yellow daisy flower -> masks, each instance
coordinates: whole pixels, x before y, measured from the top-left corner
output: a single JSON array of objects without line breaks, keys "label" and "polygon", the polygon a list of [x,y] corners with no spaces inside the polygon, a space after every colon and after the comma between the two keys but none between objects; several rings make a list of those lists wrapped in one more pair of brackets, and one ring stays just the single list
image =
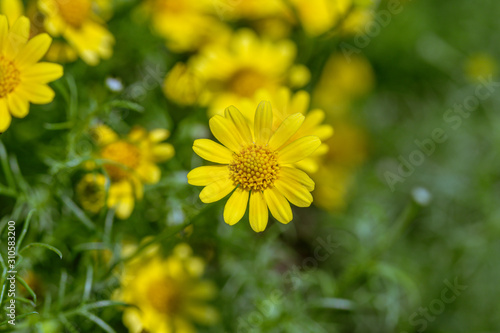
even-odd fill
[{"label": "yellow daisy flower", "polygon": [[230,34],[230,29],[218,19],[212,15],[213,5],[213,0],[144,0],[141,9],[146,15],[151,17],[154,30],[161,36],[167,40],[168,47],[175,52],[183,52],[194,51],[206,44],[211,43],[218,43],[228,38]]},{"label": "yellow daisy flower", "polygon": [[[143,192],[143,184],[156,184],[161,178],[161,169],[155,164],[170,159],[174,154],[174,149],[172,145],[161,142],[169,138],[169,131],[159,128],[148,133],[143,127],[134,127],[126,138],[120,138],[115,132],[105,125],[100,125],[93,129],[92,134],[100,148],[97,157],[105,161],[103,166],[109,177],[111,183],[108,194],[107,205],[116,209],[117,216],[122,219],[128,218],[133,211],[135,199],[142,200]],[[93,164],[89,168],[96,168]]]},{"label": "yellow daisy flower", "polygon": [[283,87],[274,92],[263,89],[257,91],[254,99],[244,99],[235,104],[243,114],[252,129],[255,116],[255,110],[254,106],[258,101],[269,100],[273,108],[273,123],[272,130],[275,131],[288,116],[298,113],[305,116],[304,122],[294,135],[286,143],[290,143],[301,137],[312,135],[318,137],[323,142],[319,148],[312,154],[308,157],[294,164],[294,165],[308,173],[313,173],[317,171],[320,159],[328,150],[328,145],[324,142],[333,136],[334,131],[331,125],[323,123],[325,118],[325,112],[320,109],[309,110],[310,100],[310,96],[308,92],[304,91],[299,91],[293,94],[289,88]]},{"label": "yellow daisy flower", "polygon": [[205,187],[200,194],[201,202],[211,203],[222,199],[234,191],[224,207],[224,219],[227,224],[234,225],[244,216],[249,201],[249,218],[252,229],[257,232],[265,231],[268,221],[268,209],[280,223],[289,223],[293,218],[292,211],[289,202],[299,207],[309,207],[313,199],[310,191],[314,190],[314,183],[306,173],[296,168],[294,164],[312,154],[322,143],[317,136],[305,136],[288,143],[302,125],[305,117],[299,113],[288,116],[277,129],[273,131],[273,114],[270,102],[263,101],[259,105],[255,114],[253,129],[240,111],[234,107],[227,108],[224,116],[217,115],[211,118],[209,123],[212,132],[222,145],[208,139],[199,139],[194,142],[193,149],[199,156],[207,160],[222,165],[197,167],[188,174],[188,182],[192,185]]},{"label": "yellow daisy flower", "polygon": [[11,124],[12,116],[23,119],[29,112],[29,104],[48,104],[54,99],[54,91],[46,84],[59,78],[63,75],[63,67],[57,64],[39,62],[50,46],[52,39],[46,34],[41,34],[29,40],[30,22],[26,17],[19,17],[10,28],[6,16],[0,14],[0,133],[6,131]]},{"label": "yellow daisy flower", "polygon": [[[63,37],[82,59],[89,65],[97,65],[101,59],[106,59],[112,56],[112,47],[114,43],[114,37],[105,27],[97,10],[106,10],[107,1],[87,0],[38,0],[38,7],[42,14],[45,15],[44,24],[45,30],[55,37]],[[72,54],[65,49],[54,50],[53,54],[62,53],[66,57],[71,58]]]},{"label": "yellow daisy flower", "polygon": [[273,92],[286,82],[293,65],[296,53],[296,47],[290,40],[274,41],[265,38],[261,39],[253,32],[245,28],[235,33],[227,45],[217,44],[204,48],[200,54],[191,59],[189,65],[198,77],[202,78],[210,95],[210,115],[217,114],[217,109],[233,104],[241,98],[252,98],[257,90],[265,88]]},{"label": "yellow daisy flower", "polygon": [[193,256],[191,248],[186,244],[179,244],[174,249],[172,255],[165,259],[160,256],[156,248],[137,258],[126,265],[122,276],[120,289],[113,297],[136,307],[129,307],[124,310],[123,320],[130,333],[148,332],[153,333],[192,333],[196,332],[193,322],[205,325],[214,325],[219,319],[218,313],[212,306],[205,304],[216,296],[216,286],[210,281],[201,279],[205,269],[205,263],[201,258]]}]

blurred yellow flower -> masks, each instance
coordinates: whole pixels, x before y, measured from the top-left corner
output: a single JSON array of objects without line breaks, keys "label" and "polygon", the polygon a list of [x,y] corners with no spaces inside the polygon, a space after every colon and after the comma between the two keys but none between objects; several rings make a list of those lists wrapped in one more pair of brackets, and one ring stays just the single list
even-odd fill
[{"label": "blurred yellow flower", "polygon": [[498,72],[498,65],[495,59],[490,55],[486,53],[477,53],[467,58],[465,65],[465,72],[469,80],[476,82],[481,78],[486,78],[490,76],[495,76]]},{"label": "blurred yellow flower", "polygon": [[[102,18],[102,12],[107,10],[108,0],[38,0],[38,8],[44,16],[44,27],[48,33],[55,37],[63,37],[65,40],[86,63],[90,65],[97,65],[101,59],[106,59],[112,56],[112,47],[114,43],[114,38],[104,25]],[[70,61],[73,55],[68,49],[61,47],[59,43],[50,55],[54,57],[58,55]]]},{"label": "blurred yellow flower", "polygon": [[360,1],[348,0],[289,0],[296,11],[299,19],[305,31],[312,36],[316,36],[325,33],[334,28],[338,29],[339,33],[353,33],[358,31],[360,27],[370,21],[370,13],[366,5],[361,6],[357,3]]},{"label": "blurred yellow flower", "polygon": [[123,321],[129,332],[134,333],[148,332],[153,333],[192,333],[197,332],[193,323],[206,325],[214,325],[219,319],[219,315],[215,308],[206,303],[215,298],[217,292],[215,284],[202,278],[205,268],[205,263],[201,258],[193,256],[191,248],[186,244],[179,244],[174,249],[172,255],[163,259],[156,248],[136,258],[125,266],[119,291],[115,294],[114,298],[132,305],[124,310]]},{"label": "blurred yellow flower", "polygon": [[41,34],[29,40],[30,22],[26,17],[19,17],[10,28],[6,15],[0,15],[0,133],[6,131],[11,124],[12,116],[23,119],[29,112],[29,104],[48,104],[54,99],[54,92],[47,84],[63,76],[63,68],[58,64],[39,62],[47,51],[53,39],[46,34]]},{"label": "blurred yellow flower", "polygon": [[202,89],[204,83],[202,79],[197,75],[187,66],[183,63],[179,62],[174,65],[167,75],[164,81],[163,90],[166,97],[180,105],[186,105],[203,104],[204,95]]},{"label": "blurred yellow flower", "polygon": [[370,64],[364,57],[358,56],[352,56],[348,59],[341,54],[334,54],[328,60],[324,68],[319,81],[313,93],[313,97],[312,104],[326,111],[328,115],[336,117],[344,115],[350,109],[350,105],[353,100],[362,96],[368,93],[373,89],[375,80],[373,70]]},{"label": "blurred yellow flower", "polygon": [[353,180],[354,171],[367,159],[367,137],[363,130],[346,120],[335,121],[335,135],[334,140],[331,139],[326,142],[330,148],[327,154],[323,157],[316,173],[312,174],[312,178],[316,181],[317,186],[313,194],[316,206],[332,211],[341,209],[345,207],[347,194]]},{"label": "blurred yellow flower", "polygon": [[272,17],[290,16],[291,12],[285,1],[281,0],[247,0],[243,1],[225,0],[213,0],[213,6],[215,10],[215,14],[222,20],[230,19],[228,20],[247,19],[254,20]]},{"label": "blurred yellow flower", "polygon": [[212,15],[213,7],[213,0],[144,0],[141,9],[146,15],[151,17],[154,30],[161,36],[167,40],[167,46],[175,52],[182,52],[193,51],[208,43],[218,43],[228,38],[230,34],[230,29],[218,19]]},{"label": "blurred yellow flower", "polygon": [[103,174],[89,173],[84,176],[76,186],[76,197],[82,208],[91,213],[96,214],[100,212],[104,206],[106,202],[106,178]]},{"label": "blurred yellow flower", "polygon": [[299,130],[305,121],[305,117],[299,113],[292,114],[284,119],[277,129],[273,131],[273,114],[270,103],[263,101],[258,106],[252,126],[242,113],[234,107],[227,108],[224,116],[216,115],[210,119],[210,127],[213,134],[223,145],[208,139],[199,139],[194,142],[193,149],[199,156],[207,160],[222,165],[197,167],[188,174],[188,182],[192,185],[205,187],[200,194],[201,202],[211,203],[222,199],[233,192],[224,209],[224,219],[227,224],[234,225],[244,216],[249,201],[249,218],[252,229],[257,232],[265,231],[268,221],[268,210],[281,223],[289,223],[293,218],[292,211],[289,202],[299,207],[309,207],[313,199],[310,193],[314,188],[314,183],[306,173],[296,168],[294,164],[309,156],[322,144],[317,136],[303,136],[291,142],[289,141]]},{"label": "blurred yellow flower", "polygon": [[115,132],[105,125],[100,125],[92,130],[92,134],[99,147],[98,158],[105,160],[103,166],[111,181],[107,202],[108,207],[116,209],[117,216],[122,219],[128,218],[133,211],[135,199],[141,199],[143,195],[143,184],[153,184],[159,182],[161,175],[161,169],[155,164],[170,159],[174,154],[174,149],[172,145],[161,142],[169,138],[169,131],[162,129],[157,129],[148,133],[144,128],[136,126],[132,129],[127,138],[122,139]]},{"label": "blurred yellow flower", "polygon": [[210,95],[210,106],[209,115],[219,114],[227,105],[235,104],[240,98],[252,98],[256,91],[263,88],[273,91],[287,81],[288,75],[293,66],[296,53],[296,47],[289,39],[275,42],[265,38],[260,39],[253,31],[243,29],[236,32],[227,45],[220,44],[208,46],[202,50],[200,54],[191,59],[190,65],[194,72],[206,82],[206,88]]}]

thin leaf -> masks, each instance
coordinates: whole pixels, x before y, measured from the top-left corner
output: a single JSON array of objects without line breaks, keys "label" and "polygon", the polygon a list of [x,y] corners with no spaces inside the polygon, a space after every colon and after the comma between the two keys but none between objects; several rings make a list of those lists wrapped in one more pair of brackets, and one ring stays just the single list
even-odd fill
[{"label": "thin leaf", "polygon": [[91,290],[92,289],[93,275],[93,269],[92,265],[89,265],[87,269],[87,273],[84,290],[82,303],[83,302],[84,303],[89,299]]},{"label": "thin leaf", "polygon": [[78,313],[92,321],[99,326],[105,331],[108,333],[116,333],[116,331],[103,320],[95,315],[89,312],[85,311],[82,311]]},{"label": "thin leaf", "polygon": [[95,226],[93,223],[79,207],[68,197],[63,195],[61,198],[64,203],[85,226],[91,230],[95,230]]},{"label": "thin leaf", "polygon": [[138,112],[140,113],[144,112],[144,108],[142,105],[132,102],[124,100],[115,100],[108,103],[107,106],[111,108],[120,108]]},{"label": "thin leaf", "polygon": [[104,301],[100,301],[93,303],[87,304],[83,306],[83,309],[88,310],[107,307],[118,306],[132,307],[135,306],[127,303],[117,301],[105,300]]},{"label": "thin leaf", "polygon": [[19,249],[27,233],[31,220],[32,217],[35,211],[34,209],[29,212],[20,235],[17,241],[16,250],[17,253],[21,253],[19,251]]},{"label": "thin leaf", "polygon": [[65,291],[67,279],[67,275],[66,271],[62,271],[61,276],[59,287],[58,300],[58,308],[61,309],[62,307],[65,294]]},{"label": "thin leaf", "polygon": [[[16,320],[17,320],[30,316],[30,315],[39,314],[38,312],[34,311],[29,313],[28,313],[17,316],[16,315]],[[0,323],[0,326],[4,325],[8,323],[10,319]]]},{"label": "thin leaf", "polygon": [[25,280],[20,277],[21,276],[16,275],[15,277],[18,282],[25,288],[32,297],[33,299],[33,301],[36,305],[37,299],[37,297],[35,293],[26,282]]},{"label": "thin leaf", "polygon": [[9,188],[14,189],[16,189],[16,184],[15,184],[13,175],[9,165],[7,152],[5,147],[1,140],[0,142],[0,160],[4,173],[7,183]]},{"label": "thin leaf", "polygon": [[30,243],[19,252],[19,253],[23,253],[26,250],[32,247],[43,247],[48,249],[54,252],[55,253],[62,259],[63,256],[61,251],[58,249],[48,244],[44,243]]}]

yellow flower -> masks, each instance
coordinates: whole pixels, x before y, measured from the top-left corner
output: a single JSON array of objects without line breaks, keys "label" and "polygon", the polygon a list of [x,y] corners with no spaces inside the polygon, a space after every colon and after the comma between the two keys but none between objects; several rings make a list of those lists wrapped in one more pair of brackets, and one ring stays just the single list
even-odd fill
[{"label": "yellow flower", "polygon": [[174,154],[174,149],[172,145],[161,142],[168,138],[169,132],[163,129],[157,129],[148,133],[144,128],[134,127],[126,138],[122,139],[108,127],[103,124],[94,128],[92,132],[94,139],[100,148],[97,157],[104,160],[103,167],[109,176],[111,184],[109,190],[107,205],[116,209],[117,216],[122,219],[128,218],[133,211],[135,199],[142,199],[143,193],[143,184],[153,184],[159,182],[161,175],[161,169],[155,164],[170,159]]},{"label": "yellow flower", "polygon": [[255,116],[255,110],[254,106],[258,101],[269,100],[273,108],[273,123],[272,130],[275,131],[286,118],[293,114],[300,113],[306,117],[302,125],[293,136],[286,142],[289,143],[301,137],[310,135],[317,136],[323,143],[314,153],[293,165],[309,173],[314,173],[318,168],[318,163],[320,159],[328,150],[328,145],[324,143],[327,140],[333,135],[333,127],[328,124],[324,124],[325,113],[320,109],[309,110],[310,100],[310,95],[305,91],[299,91],[293,94],[289,88],[283,87],[274,92],[263,89],[257,91],[254,99],[244,99],[235,104],[243,114],[252,128]]},{"label": "yellow flower", "polygon": [[330,149],[326,155],[322,158],[318,171],[312,175],[317,185],[314,194],[315,205],[327,210],[333,211],[341,209],[345,207],[347,194],[353,180],[354,171],[367,159],[367,144],[368,140],[366,134],[362,129],[345,120],[335,122],[335,140],[329,139],[327,143]]},{"label": "yellow flower", "polygon": [[319,81],[313,93],[313,105],[321,108],[330,115],[335,117],[344,115],[348,111],[353,100],[362,96],[370,92],[373,88],[375,80],[373,70],[370,64],[364,57],[358,56],[352,56],[348,59],[341,54],[334,54],[328,60],[324,68]]},{"label": "yellow flower", "polygon": [[219,317],[218,313],[212,306],[205,304],[216,296],[216,288],[213,282],[201,279],[205,269],[205,263],[201,258],[193,256],[191,248],[186,244],[179,244],[174,249],[172,255],[167,258],[162,258],[159,254],[157,249],[152,250],[128,263],[125,267],[121,281],[121,287],[113,297],[136,307],[129,307],[124,310],[123,320],[130,333],[148,332],[153,333],[192,333],[196,332],[193,322],[205,325],[213,325],[218,321]]},{"label": "yellow flower", "polygon": [[254,125],[250,126],[248,121],[239,110],[234,107],[226,108],[225,116],[217,115],[210,119],[210,127],[213,134],[223,145],[208,139],[199,139],[194,142],[193,149],[199,156],[207,160],[222,165],[197,167],[188,174],[188,182],[192,185],[205,187],[200,194],[201,202],[211,203],[222,199],[235,190],[224,207],[224,219],[227,224],[234,225],[244,216],[249,201],[249,218],[251,227],[257,232],[265,231],[268,221],[268,209],[280,223],[289,223],[293,218],[292,211],[289,202],[300,207],[309,207],[313,199],[310,193],[314,188],[314,183],[306,173],[296,168],[294,164],[312,154],[322,143],[317,136],[305,136],[288,143],[303,124],[305,118],[300,112],[289,116],[273,131],[273,114],[270,103],[263,101],[259,105],[255,114]]},{"label": "yellow flower", "polygon": [[292,41],[286,40],[274,42],[268,39],[259,39],[255,33],[249,30],[244,29],[235,33],[227,45],[217,44],[204,48],[200,54],[191,59],[190,65],[195,73],[207,83],[206,87],[210,95],[210,115],[217,114],[217,110],[234,103],[244,97],[249,98],[253,97],[256,91],[263,88],[273,91],[286,82],[288,73],[292,69],[296,53],[296,48]]},{"label": "yellow flower", "polygon": [[[107,1],[87,0],[38,0],[38,9],[45,15],[44,24],[45,29],[54,37],[62,36],[83,60],[90,65],[97,65],[101,59],[108,59],[112,54],[112,46],[114,43],[114,36],[107,30],[98,14],[98,10],[105,10]],[[71,59],[72,54],[65,49],[61,50],[54,50],[52,55],[63,52],[63,55]]]},{"label": "yellow flower", "polygon": [[105,175],[92,173],[84,176],[76,186],[76,191],[77,199],[83,209],[94,214],[100,213],[106,202],[106,179]]},{"label": "yellow flower", "polygon": [[213,4],[212,0],[144,0],[142,8],[145,13],[152,18],[152,23],[155,30],[158,34],[166,39],[168,47],[176,52],[180,52],[193,51],[208,43],[220,42],[228,38],[230,34],[230,29],[218,19],[212,15]]},{"label": "yellow flower", "polygon": [[203,82],[189,67],[184,64],[179,62],[173,67],[167,75],[164,82],[163,89],[166,96],[171,100],[181,105],[186,105],[203,104],[204,94],[202,90]]},{"label": "yellow flower", "polygon": [[234,20],[243,18],[253,20],[261,19],[271,17],[282,17],[291,15],[290,9],[287,6],[283,0],[252,0],[248,1],[220,0],[215,0],[213,5],[216,15],[222,20],[229,19]]},{"label": "yellow flower", "polygon": [[358,5],[360,1],[348,0],[289,0],[296,11],[300,21],[305,31],[312,36],[316,36],[325,33],[334,28],[339,28],[342,33],[351,33],[355,32],[370,20],[370,13],[367,9],[369,1],[366,5]]},{"label": "yellow flower", "polygon": [[6,131],[11,124],[12,116],[23,119],[29,112],[29,104],[48,104],[54,99],[54,91],[46,84],[59,78],[63,75],[63,67],[57,64],[39,62],[50,46],[52,39],[46,34],[41,34],[29,40],[30,22],[25,16],[17,19],[10,29],[6,16],[0,14],[0,133]]}]

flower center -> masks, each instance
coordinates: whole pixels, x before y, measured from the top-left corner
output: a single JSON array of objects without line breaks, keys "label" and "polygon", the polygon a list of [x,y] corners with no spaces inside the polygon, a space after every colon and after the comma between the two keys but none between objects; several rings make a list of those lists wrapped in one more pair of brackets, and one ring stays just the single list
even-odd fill
[{"label": "flower center", "polygon": [[59,9],[60,14],[66,23],[76,28],[80,28],[90,15],[92,5],[91,0],[56,0],[57,5]]},{"label": "flower center", "polygon": [[19,71],[13,62],[5,58],[4,56],[0,55],[0,98],[3,98],[14,91],[15,88],[19,85],[20,81],[20,73]]},{"label": "flower center", "polygon": [[172,279],[168,278],[164,278],[152,282],[148,287],[146,295],[148,299],[152,306],[160,312],[167,314],[171,314],[176,313],[180,306],[182,300],[182,296],[179,291],[179,287]]},{"label": "flower center", "polygon": [[83,178],[81,182],[77,186],[77,196],[79,201],[84,209],[95,214],[99,212],[102,208],[104,206],[106,193],[105,192],[105,178],[101,175],[97,175],[89,174]]},{"label": "flower center", "polygon": [[134,169],[140,164],[141,153],[136,145],[134,145],[125,141],[116,141],[104,147],[101,152],[101,157],[113,161],[126,167],[126,168],[119,165],[111,164],[105,164],[104,167],[113,181],[120,180],[126,178],[130,175],[130,171],[126,169]]},{"label": "flower center", "polygon": [[273,186],[274,182],[277,178],[279,167],[277,160],[277,153],[263,146],[253,144],[241,150],[241,152],[236,154],[233,160],[229,166],[231,178],[236,185],[240,185],[244,190],[251,191],[261,191]]},{"label": "flower center", "polygon": [[265,86],[266,80],[266,76],[254,70],[250,69],[243,69],[236,72],[232,77],[229,82],[230,89],[237,94],[242,96],[252,98],[255,92],[259,89]]}]

